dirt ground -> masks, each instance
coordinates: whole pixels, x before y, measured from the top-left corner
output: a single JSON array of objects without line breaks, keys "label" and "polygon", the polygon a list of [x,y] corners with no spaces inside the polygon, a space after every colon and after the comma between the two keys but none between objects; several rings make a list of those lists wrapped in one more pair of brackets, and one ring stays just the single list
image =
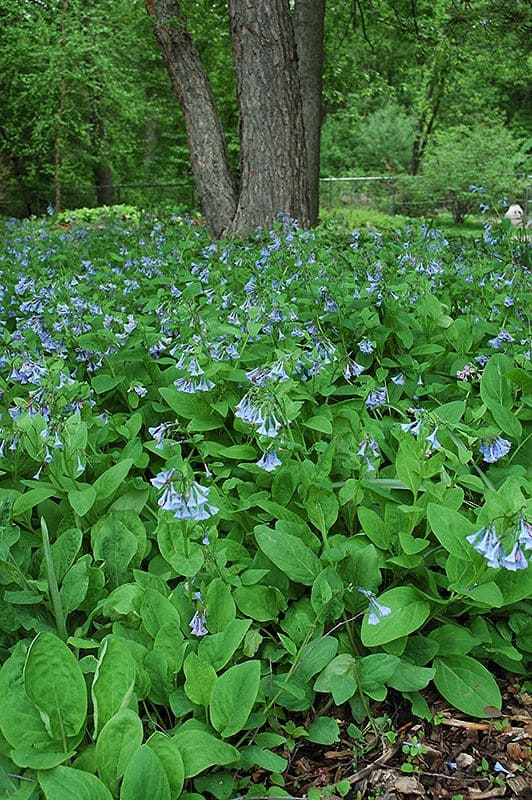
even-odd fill
[{"label": "dirt ground", "polygon": [[[353,739],[345,734],[350,723],[348,707],[329,709],[328,713],[338,721],[343,734],[339,743],[329,747],[313,745],[300,740],[292,752],[281,753],[290,759],[284,788],[296,798],[330,798],[334,800],[402,800],[409,798],[464,800],[484,800],[488,798],[518,798],[522,800],[532,800],[532,696],[523,692],[512,678],[512,683],[503,688],[504,715],[492,720],[474,720],[446,707],[445,702],[435,696],[426,698],[438,722],[430,723],[413,718],[408,706],[401,699],[395,707],[392,700],[374,709],[379,717],[384,713],[390,718],[397,737],[393,743],[377,732],[367,731],[363,748],[354,746]],[[262,782],[266,778],[263,774],[255,777]]]}]

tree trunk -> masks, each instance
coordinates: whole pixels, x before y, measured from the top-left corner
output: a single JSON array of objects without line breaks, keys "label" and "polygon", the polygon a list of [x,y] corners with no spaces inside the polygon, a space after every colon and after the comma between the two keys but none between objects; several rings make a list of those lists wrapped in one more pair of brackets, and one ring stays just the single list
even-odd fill
[{"label": "tree trunk", "polygon": [[323,117],[322,91],[324,49],[324,30],[325,0],[296,0],[293,18],[299,65],[299,76],[301,89],[307,160],[309,192],[309,216],[311,225],[317,224],[319,213],[320,141],[321,125]]},{"label": "tree trunk", "polygon": [[197,49],[186,29],[186,22],[178,0],[145,0],[146,8],[152,19],[156,36],[170,77],[173,89],[181,104],[184,115],[193,171],[200,197],[203,214],[215,235],[220,236],[231,227],[237,203],[236,192],[228,164],[224,135],[216,105],[207,76]]},{"label": "tree trunk", "polygon": [[113,205],[115,201],[115,193],[113,183],[112,170],[107,162],[103,161],[93,166],[93,172],[96,190],[98,205],[102,206],[107,205]]},{"label": "tree trunk", "polygon": [[230,230],[236,232],[245,232],[260,226],[270,226],[280,212],[287,214],[305,227],[310,223],[309,193],[303,116],[295,40],[288,0],[273,0],[267,3],[260,0],[227,0],[232,34],[233,58],[237,80],[237,94],[240,111],[240,192],[237,209]]}]

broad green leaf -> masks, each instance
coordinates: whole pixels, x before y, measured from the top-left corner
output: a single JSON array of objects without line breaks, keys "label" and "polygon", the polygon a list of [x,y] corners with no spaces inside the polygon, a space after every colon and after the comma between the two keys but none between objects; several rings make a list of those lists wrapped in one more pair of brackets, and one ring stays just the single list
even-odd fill
[{"label": "broad green leaf", "polygon": [[73,564],[82,544],[83,538],[82,531],[76,528],[72,528],[62,533],[51,545],[51,554],[57,581],[60,583],[68,570]]},{"label": "broad green leaf", "polygon": [[181,622],[179,612],[172,602],[155,589],[148,588],[144,592],[141,608],[141,615],[144,627],[151,636],[155,638],[160,630],[164,625],[171,624],[180,626]]},{"label": "broad green leaf", "polygon": [[129,703],[134,688],[136,673],[135,661],[124,643],[114,635],[105,639],[101,647],[91,689],[94,713],[94,728],[96,736],[103,727],[118,711]]},{"label": "broad green leaf", "polygon": [[186,657],[184,664],[184,671],[186,679],[184,686],[185,693],[192,702],[206,707],[209,703],[213,689],[217,679],[215,670],[211,665],[205,662],[193,652]]},{"label": "broad green leaf", "polygon": [[477,555],[470,544],[465,538],[475,532],[479,528],[458,512],[434,503],[428,503],[427,514],[430,526],[435,535],[445,549],[453,555],[459,558],[471,561],[477,560]]},{"label": "broad green leaf", "polygon": [[27,696],[38,710],[50,735],[65,747],[67,737],[77,735],[85,723],[87,711],[87,693],[84,677],[77,660],[66,644],[52,633],[39,633],[30,646],[24,667],[24,685]]},{"label": "broad green leaf", "polygon": [[128,580],[130,573],[128,566],[135,555],[137,550],[137,540],[134,534],[120,521],[104,517],[92,527],[91,536],[91,542],[95,560],[103,562],[103,568],[108,581],[111,588],[115,588]]},{"label": "broad green leaf", "polygon": [[417,442],[411,437],[405,437],[400,443],[395,462],[395,467],[397,478],[413,492],[417,492],[420,488],[422,481],[423,468],[417,450]]},{"label": "broad green leaf", "polygon": [[253,707],[259,690],[260,674],[260,660],[251,660],[231,667],[217,679],[212,692],[210,707],[210,713],[212,724],[217,731],[225,738],[230,737],[244,728]]},{"label": "broad green leaf", "polygon": [[125,378],[122,376],[115,376],[104,373],[100,373],[93,377],[91,382],[96,394],[102,394],[115,388],[119,385],[124,382]]},{"label": "broad green leaf", "polygon": [[93,486],[89,484],[76,484],[76,488],[69,491],[68,494],[68,500],[75,513],[81,517],[85,516],[92,507],[96,499],[96,492]]},{"label": "broad green leaf", "polygon": [[420,628],[427,619],[430,613],[430,606],[416,590],[410,586],[393,588],[377,598],[379,603],[391,609],[391,614],[381,618],[377,624],[369,625],[367,614],[363,620],[361,630],[361,638],[364,645],[368,647],[373,647],[393,641],[407,635]]},{"label": "broad green leaf", "polygon": [[63,579],[60,592],[61,605],[65,616],[81,606],[86,597],[89,586],[91,559],[90,555],[86,555],[77,561],[67,572]]},{"label": "broad green leaf", "polygon": [[28,697],[24,688],[23,671],[26,655],[20,645],[15,651],[4,663],[0,671],[0,731],[12,747],[29,749],[33,746],[43,749],[52,744],[52,740],[48,734],[38,710]]},{"label": "broad green leaf", "polygon": [[171,800],[178,800],[183,788],[184,782],[184,763],[178,746],[174,739],[172,739],[160,732],[156,732],[148,739],[147,744],[155,753],[162,765],[166,773],[169,782],[170,790]]},{"label": "broad green leaf", "polygon": [[229,623],[225,630],[217,634],[203,637],[199,644],[198,653],[202,660],[212,665],[216,671],[222,669],[229,661],[238,647],[242,642],[251,624],[251,620],[246,620],[236,619]]},{"label": "broad green leaf", "polygon": [[203,549],[195,542],[190,542],[186,545],[181,527],[177,520],[166,520],[159,523],[156,530],[157,542],[162,556],[174,570],[176,574],[186,577],[193,577],[201,569],[204,559]]},{"label": "broad green leaf", "polygon": [[182,756],[185,769],[185,778],[193,777],[212,766],[224,766],[239,761],[239,753],[236,748],[222,741],[207,731],[197,730],[187,727],[183,727],[171,738],[177,745]]},{"label": "broad green leaf", "polygon": [[278,588],[258,584],[260,585],[238,587],[234,593],[234,598],[239,609],[242,613],[251,618],[262,622],[276,619],[280,611],[286,608],[287,604],[286,600]]},{"label": "broad green leaf", "polygon": [[399,664],[399,660],[397,656],[383,653],[376,653],[361,658],[357,663],[357,671],[359,684],[359,688],[363,691],[370,692],[381,685],[385,684],[392,676],[396,670]]},{"label": "broad green leaf", "polygon": [[248,745],[243,749],[239,769],[248,770],[256,765],[267,771],[274,773],[282,773],[287,769],[288,763],[286,759],[270,750],[253,745]]},{"label": "broad green leaf", "polygon": [[333,429],[331,422],[327,417],[321,415],[317,415],[308,419],[303,425],[308,428],[328,435],[332,435]]},{"label": "broad green leaf", "polygon": [[124,774],[130,760],[142,743],[143,735],[143,726],[141,720],[135,712],[127,708],[123,708],[108,720],[99,733],[96,743],[96,763],[98,775],[114,794],[119,780]]},{"label": "broad green leaf", "polygon": [[129,472],[133,464],[133,460],[129,458],[124,458],[101,474],[95,481],[93,485],[96,493],[96,496],[99,501],[108,499],[123,483]]},{"label": "broad green leaf", "polygon": [[97,777],[85,771],[63,766],[59,766],[51,770],[44,772],[38,772],[38,779],[45,796],[46,800],[84,800],[112,800],[111,792]]},{"label": "broad green leaf", "polygon": [[508,409],[494,402],[489,405],[489,409],[497,426],[501,429],[501,431],[516,439],[520,439],[522,432],[522,427],[517,417]]},{"label": "broad green leaf", "polygon": [[477,660],[467,655],[449,656],[437,657],[434,662],[435,671],[434,682],[441,695],[456,708],[470,716],[479,717],[490,717],[488,709],[492,707],[500,710],[502,706],[502,698],[497,684],[490,672]]},{"label": "broad green leaf", "polygon": [[292,580],[310,587],[321,570],[319,561],[312,551],[298,538],[289,534],[279,532],[260,525],[255,528],[255,537],[260,548],[270,560]]},{"label": "broad green leaf", "polygon": [[63,752],[42,751],[33,747],[23,748],[18,747],[10,751],[10,756],[15,764],[20,767],[38,770],[47,769],[51,769],[61,764],[75,755],[75,751]]},{"label": "broad green leaf", "polygon": [[435,673],[434,668],[423,667],[414,665],[405,661],[401,661],[398,665],[392,676],[386,680],[386,684],[390,687],[402,692],[410,692],[417,691],[426,687],[433,678]]},{"label": "broad green leaf", "polygon": [[339,511],[339,504],[335,494],[332,490],[321,486],[310,485],[305,502],[305,509],[308,515],[310,522],[325,536],[337,520]]},{"label": "broad green leaf", "polygon": [[391,539],[391,533],[387,525],[381,517],[374,511],[364,506],[358,506],[357,513],[363,530],[374,545],[379,548],[385,550],[389,547]]},{"label": "broad green leaf", "polygon": [[314,683],[314,690],[318,692],[326,692],[331,693],[336,704],[341,705],[352,697],[357,690],[357,683],[354,658],[348,654],[342,654],[335,657],[326,667],[318,677]]},{"label": "broad green leaf", "polygon": [[12,513],[14,517],[19,516],[36,506],[40,503],[56,494],[56,490],[53,488],[48,488],[44,487],[34,489],[19,496],[15,501],[12,508]]},{"label": "broad green leaf", "polygon": [[315,743],[325,745],[330,745],[340,740],[340,729],[336,720],[331,717],[317,717],[311,724],[307,730],[308,740]]},{"label": "broad green leaf", "polygon": [[339,645],[338,640],[332,636],[323,636],[316,640],[308,642],[302,649],[294,672],[304,681],[308,681],[330,663],[335,656]]},{"label": "broad green leaf", "polygon": [[219,578],[214,578],[209,584],[208,588],[205,595],[205,605],[209,628],[209,632],[216,634],[225,630],[230,623],[235,619],[235,603],[232,597],[230,588],[226,583]]},{"label": "broad green leaf", "polygon": [[467,627],[458,625],[445,623],[429,633],[429,638],[438,643],[439,647],[438,654],[443,657],[451,655],[465,655],[470,652],[473,648],[480,644],[481,640],[470,632]]},{"label": "broad green leaf", "polygon": [[139,800],[143,798],[151,800],[171,800],[170,787],[166,772],[154,751],[147,745],[142,745],[131,758],[126,769],[122,783],[120,794],[120,800]]},{"label": "broad green leaf", "polygon": [[507,357],[502,354],[494,354],[489,360],[484,369],[480,383],[480,393],[482,400],[490,409],[492,404],[499,405],[507,408],[511,408],[512,398],[512,392],[506,373],[513,365],[512,361]]}]

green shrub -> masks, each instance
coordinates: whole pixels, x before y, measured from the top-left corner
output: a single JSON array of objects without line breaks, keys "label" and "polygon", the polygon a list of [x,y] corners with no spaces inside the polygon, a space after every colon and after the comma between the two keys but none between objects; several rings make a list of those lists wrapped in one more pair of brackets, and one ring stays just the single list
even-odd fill
[{"label": "green shrub", "polygon": [[466,216],[477,210],[483,211],[495,204],[500,204],[507,195],[515,195],[519,185],[515,177],[521,161],[522,143],[500,123],[470,126],[461,125],[438,132],[430,143],[424,158],[422,179],[417,185],[417,189],[426,197],[432,194],[435,206],[445,201],[456,223],[462,223]]}]

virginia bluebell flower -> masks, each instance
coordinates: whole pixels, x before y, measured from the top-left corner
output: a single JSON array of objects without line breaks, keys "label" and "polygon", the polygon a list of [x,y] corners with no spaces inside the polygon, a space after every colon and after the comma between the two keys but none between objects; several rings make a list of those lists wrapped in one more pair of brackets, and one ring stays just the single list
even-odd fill
[{"label": "virginia bluebell flower", "polygon": [[272,472],[282,463],[277,454],[274,448],[264,452],[257,464],[260,468],[268,472]]},{"label": "virginia bluebell flower", "polygon": [[358,344],[359,349],[362,353],[367,354],[372,354],[374,351],[374,346],[369,339],[362,339]]},{"label": "virginia bluebell flower", "polygon": [[369,601],[369,607],[368,624],[375,625],[379,623],[381,619],[391,614],[392,610],[388,607],[378,602],[373,592],[370,590],[365,589],[361,587],[355,587],[357,591],[363,594]]},{"label": "virginia bluebell flower", "polygon": [[499,349],[503,343],[511,343],[514,341],[514,337],[507,331],[503,330],[494,338],[489,340],[489,344],[496,349]]},{"label": "virginia bluebell flower", "polygon": [[206,614],[204,609],[196,611],[189,625],[191,629],[192,634],[200,637],[208,634],[209,632],[206,625]]},{"label": "virginia bluebell flower", "polygon": [[492,437],[491,439],[487,439],[483,441],[480,447],[480,451],[483,457],[483,460],[488,463],[495,463],[501,458],[508,454],[511,448],[511,443],[502,437]]},{"label": "virginia bluebell flower", "polygon": [[433,449],[438,450],[436,449],[441,449],[441,446],[437,439],[437,436],[438,426],[436,426],[432,433],[426,437],[426,441],[430,444]]},{"label": "virginia bluebell flower", "polygon": [[387,400],[387,393],[385,387],[380,387],[370,392],[364,404],[369,408],[374,408],[386,404]]}]

